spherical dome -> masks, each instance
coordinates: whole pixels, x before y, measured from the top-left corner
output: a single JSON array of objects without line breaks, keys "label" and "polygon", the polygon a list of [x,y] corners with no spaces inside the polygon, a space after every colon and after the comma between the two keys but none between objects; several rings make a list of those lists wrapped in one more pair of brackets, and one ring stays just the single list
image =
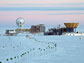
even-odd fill
[{"label": "spherical dome", "polygon": [[19,24],[23,25],[24,23],[24,19],[20,17],[21,18],[17,18],[16,20],[16,24],[19,25]]}]

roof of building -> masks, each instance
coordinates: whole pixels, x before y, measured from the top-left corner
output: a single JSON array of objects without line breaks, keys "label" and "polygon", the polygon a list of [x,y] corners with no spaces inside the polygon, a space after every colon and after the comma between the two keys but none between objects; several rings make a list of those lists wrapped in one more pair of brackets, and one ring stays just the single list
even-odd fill
[{"label": "roof of building", "polygon": [[64,23],[64,25],[68,28],[77,28],[77,27],[79,23]]}]

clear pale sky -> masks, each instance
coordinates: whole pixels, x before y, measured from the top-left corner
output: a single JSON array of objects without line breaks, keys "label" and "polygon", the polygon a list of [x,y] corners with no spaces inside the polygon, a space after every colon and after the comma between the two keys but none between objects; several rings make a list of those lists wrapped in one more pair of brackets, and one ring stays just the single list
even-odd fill
[{"label": "clear pale sky", "polygon": [[53,26],[54,24],[54,26],[59,24],[63,24],[65,22],[78,22],[81,24],[79,25],[84,25],[84,0],[0,0],[0,25],[3,26],[7,26],[5,25],[9,26],[9,25],[11,26],[16,25],[16,19],[19,17],[23,17],[25,21],[25,25],[29,25],[28,26],[33,24],[37,24],[44,23],[42,24]]}]

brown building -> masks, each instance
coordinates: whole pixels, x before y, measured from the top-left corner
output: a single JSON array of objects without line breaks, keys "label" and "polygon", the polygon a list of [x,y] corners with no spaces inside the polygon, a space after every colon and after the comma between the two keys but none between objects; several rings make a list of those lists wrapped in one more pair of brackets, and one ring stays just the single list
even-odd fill
[{"label": "brown building", "polygon": [[44,24],[41,24],[37,25],[32,25],[31,28],[30,33],[34,33],[45,32],[45,28]]},{"label": "brown building", "polygon": [[30,32],[33,33],[39,33],[40,31],[40,26],[38,25],[35,26],[33,25],[32,24]]}]

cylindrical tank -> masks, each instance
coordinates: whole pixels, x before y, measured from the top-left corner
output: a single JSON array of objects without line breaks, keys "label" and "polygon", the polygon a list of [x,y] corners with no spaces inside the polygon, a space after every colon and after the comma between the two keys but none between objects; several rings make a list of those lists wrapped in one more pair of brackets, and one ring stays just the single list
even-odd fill
[{"label": "cylindrical tank", "polygon": [[43,24],[38,25],[40,26],[40,32],[45,32],[45,25]]}]

